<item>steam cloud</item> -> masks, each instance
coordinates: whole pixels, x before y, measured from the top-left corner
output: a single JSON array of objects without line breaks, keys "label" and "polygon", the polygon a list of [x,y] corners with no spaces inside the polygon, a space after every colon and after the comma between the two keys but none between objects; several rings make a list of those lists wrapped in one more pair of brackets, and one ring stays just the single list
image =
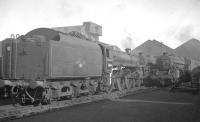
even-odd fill
[{"label": "steam cloud", "polygon": [[180,28],[180,30],[176,33],[175,37],[176,39],[182,42],[185,42],[194,37],[192,37],[193,35],[193,30],[194,30],[192,26],[186,26],[182,28]]}]

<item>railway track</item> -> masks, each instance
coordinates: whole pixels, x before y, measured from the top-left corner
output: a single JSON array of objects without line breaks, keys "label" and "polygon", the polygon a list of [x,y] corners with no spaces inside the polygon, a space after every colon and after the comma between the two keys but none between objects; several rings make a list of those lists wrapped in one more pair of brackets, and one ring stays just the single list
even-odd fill
[{"label": "railway track", "polygon": [[0,121],[3,121],[11,119],[34,115],[41,113],[47,112],[49,111],[53,111],[65,108],[66,107],[82,104],[91,102],[98,101],[106,99],[113,99],[125,96],[125,95],[141,93],[151,91],[156,89],[141,87],[143,88],[137,88],[129,90],[121,91],[116,91],[109,94],[102,93],[102,94],[93,95],[83,96],[79,98],[72,98],[71,100],[57,101],[53,101],[51,104],[47,105],[43,105],[35,106],[31,105],[25,106],[21,106],[17,104],[15,105],[8,105],[0,106]]}]

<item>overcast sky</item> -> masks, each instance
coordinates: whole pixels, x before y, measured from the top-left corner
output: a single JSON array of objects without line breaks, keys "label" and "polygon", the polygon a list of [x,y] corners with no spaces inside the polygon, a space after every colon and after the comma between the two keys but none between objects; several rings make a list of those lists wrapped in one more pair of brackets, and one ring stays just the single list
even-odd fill
[{"label": "overcast sky", "polygon": [[80,25],[84,22],[89,21],[99,24],[103,27],[103,35],[100,39],[101,41],[119,46],[122,49],[126,47],[130,47],[133,48],[139,45],[149,39],[155,39],[162,42],[168,46],[174,48],[178,46],[192,37],[200,39],[200,0],[97,0],[28,0],[0,0],[0,41],[10,36],[10,34],[24,34],[33,29],[40,27],[52,27],[65,26]]}]

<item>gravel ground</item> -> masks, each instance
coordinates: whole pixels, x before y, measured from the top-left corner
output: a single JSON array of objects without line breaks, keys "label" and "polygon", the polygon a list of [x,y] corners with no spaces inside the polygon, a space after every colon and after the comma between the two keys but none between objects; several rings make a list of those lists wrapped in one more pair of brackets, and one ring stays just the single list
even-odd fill
[{"label": "gravel ground", "polygon": [[158,90],[146,93],[131,95],[112,101],[108,100],[104,100],[96,102],[69,107],[59,111],[51,112],[38,115],[24,118],[20,119],[12,120],[12,122],[70,122],[200,122],[200,95],[193,95],[187,92],[178,92],[172,93],[165,89],[163,90]]}]

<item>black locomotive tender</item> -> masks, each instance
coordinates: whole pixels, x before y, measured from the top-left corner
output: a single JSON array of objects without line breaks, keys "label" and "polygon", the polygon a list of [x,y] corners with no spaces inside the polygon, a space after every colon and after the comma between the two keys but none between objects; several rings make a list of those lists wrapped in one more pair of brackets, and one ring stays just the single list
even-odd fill
[{"label": "black locomotive tender", "polygon": [[[8,97],[6,96],[11,96],[18,102],[22,104],[29,103],[39,104],[40,103],[46,104],[53,100],[61,100],[67,98],[76,97],[85,94],[92,94],[99,92],[112,91],[113,89],[117,89],[121,90],[133,87],[133,79],[125,80],[125,77],[128,76],[144,64],[138,56],[131,55],[129,51],[125,52],[120,51],[116,46],[109,45],[98,41],[93,41],[85,36],[73,31],[69,33],[65,33],[47,28],[39,28],[33,30],[22,36],[15,38],[8,38],[2,41],[2,79],[0,82],[0,90],[1,96]],[[101,28],[97,25],[89,22],[85,23],[89,29],[94,28]],[[112,78],[116,73],[121,74],[121,80],[113,80]]]}]

